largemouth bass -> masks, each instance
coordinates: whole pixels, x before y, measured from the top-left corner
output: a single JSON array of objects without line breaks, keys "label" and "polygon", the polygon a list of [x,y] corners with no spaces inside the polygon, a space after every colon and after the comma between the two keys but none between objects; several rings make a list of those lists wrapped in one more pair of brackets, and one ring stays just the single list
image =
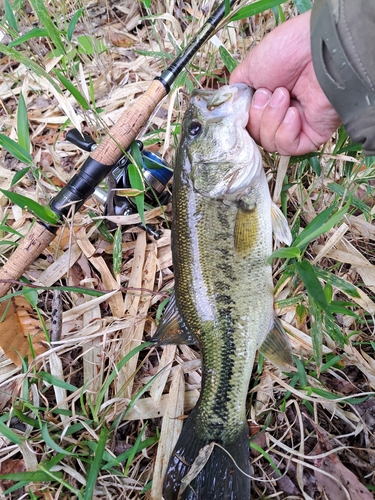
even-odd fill
[{"label": "largemouth bass", "polygon": [[[290,243],[291,235],[284,216],[272,203],[259,149],[246,130],[252,90],[245,85],[222,86],[218,91],[194,91],[184,117],[174,173],[173,204],[172,248],[175,277],[175,290],[153,339],[161,343],[199,343],[202,357],[202,386],[199,400],[185,423],[168,466],[164,487],[164,499],[218,499],[248,500],[250,496],[248,429],[245,404],[256,352],[263,343],[264,353],[284,366],[292,361],[286,338],[275,325],[272,273],[269,258],[272,252],[272,228],[279,240]],[[205,454],[207,460],[203,468],[197,466]]]}]

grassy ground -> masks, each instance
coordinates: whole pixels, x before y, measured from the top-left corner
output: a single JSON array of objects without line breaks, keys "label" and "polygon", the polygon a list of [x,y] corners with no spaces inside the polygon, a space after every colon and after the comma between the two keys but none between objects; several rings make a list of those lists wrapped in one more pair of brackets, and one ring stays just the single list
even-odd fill
[{"label": "grassy ground", "polygon": [[[154,333],[163,305],[174,285],[170,243],[171,205],[146,211],[146,219],[164,232],[157,242],[136,225],[141,221],[137,214],[111,220],[122,227],[112,239],[105,235],[102,207],[91,198],[74,218],[69,219],[55,241],[25,273],[28,281],[48,288],[16,286],[23,294],[14,299],[0,333],[0,344],[4,352],[0,358],[0,495],[5,498],[57,499],[160,498],[163,461],[174,443],[183,416],[195,405],[200,385],[200,363],[198,350],[187,346],[156,348],[144,341]],[[303,158],[281,158],[277,155],[264,155],[272,196],[283,206],[294,235],[293,249],[274,259],[275,296],[277,311],[293,345],[297,369],[285,374],[260,357],[249,389],[248,414],[251,443],[253,499],[370,499],[375,488],[374,471],[375,421],[374,302],[375,283],[374,158],[366,160],[340,129],[320,152]],[[42,215],[43,207],[70,178],[87,155],[65,140],[66,131],[75,126],[99,140],[105,129],[115,123],[122,111],[146,90],[151,81],[171,62],[179,47],[201,26],[213,2],[163,0],[106,2],[69,3],[32,1],[28,4],[18,1],[3,6],[0,75],[1,120],[0,187],[35,200]],[[295,1],[230,24],[204,46],[151,119],[142,137],[146,145],[172,163],[181,119],[191,89],[199,85],[207,89],[227,82],[229,69],[276,24],[302,11],[310,2]],[[36,217],[1,195],[0,221],[2,263],[6,260]],[[29,350],[27,334],[39,334],[25,362],[8,347],[4,339],[21,335],[20,345]],[[221,42],[231,54],[218,50]]]}]

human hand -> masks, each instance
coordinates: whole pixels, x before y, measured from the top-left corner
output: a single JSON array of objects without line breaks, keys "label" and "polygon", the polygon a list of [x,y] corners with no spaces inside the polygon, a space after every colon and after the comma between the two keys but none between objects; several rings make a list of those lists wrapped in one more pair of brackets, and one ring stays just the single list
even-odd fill
[{"label": "human hand", "polygon": [[251,136],[269,152],[277,151],[283,155],[302,155],[314,150],[327,141],[340,124],[340,119],[323,92],[316,78],[311,57],[310,40],[310,11],[282,24],[265,37],[246,57],[233,72],[230,78],[230,83],[245,83],[256,89],[250,111],[248,127]]}]

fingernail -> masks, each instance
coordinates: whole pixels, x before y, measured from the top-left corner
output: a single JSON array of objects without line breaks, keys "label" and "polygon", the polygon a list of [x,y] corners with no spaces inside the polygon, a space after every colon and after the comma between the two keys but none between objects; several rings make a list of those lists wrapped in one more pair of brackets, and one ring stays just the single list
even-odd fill
[{"label": "fingernail", "polygon": [[285,97],[285,96],[284,92],[280,89],[276,89],[272,96],[271,100],[270,101],[270,107],[276,108],[277,107],[284,101]]},{"label": "fingernail", "polygon": [[293,108],[289,108],[284,118],[284,123],[288,124],[292,122],[294,118],[295,114],[295,112]]},{"label": "fingernail", "polygon": [[254,95],[253,97],[252,104],[254,108],[260,109],[266,106],[269,101],[269,95],[266,91],[262,90],[257,90]]}]

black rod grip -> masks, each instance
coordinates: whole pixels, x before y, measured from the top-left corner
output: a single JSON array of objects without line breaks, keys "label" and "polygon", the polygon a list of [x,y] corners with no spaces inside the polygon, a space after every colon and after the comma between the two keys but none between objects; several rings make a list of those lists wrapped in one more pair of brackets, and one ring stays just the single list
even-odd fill
[{"label": "black rod grip", "polygon": [[75,210],[76,212],[93,193],[98,185],[104,180],[114,167],[113,165],[105,165],[97,161],[90,157],[88,157],[82,166],[78,173],[76,173],[65,187],[61,189],[59,193],[50,201],[50,208],[61,217],[67,216],[73,204],[75,205]]}]

